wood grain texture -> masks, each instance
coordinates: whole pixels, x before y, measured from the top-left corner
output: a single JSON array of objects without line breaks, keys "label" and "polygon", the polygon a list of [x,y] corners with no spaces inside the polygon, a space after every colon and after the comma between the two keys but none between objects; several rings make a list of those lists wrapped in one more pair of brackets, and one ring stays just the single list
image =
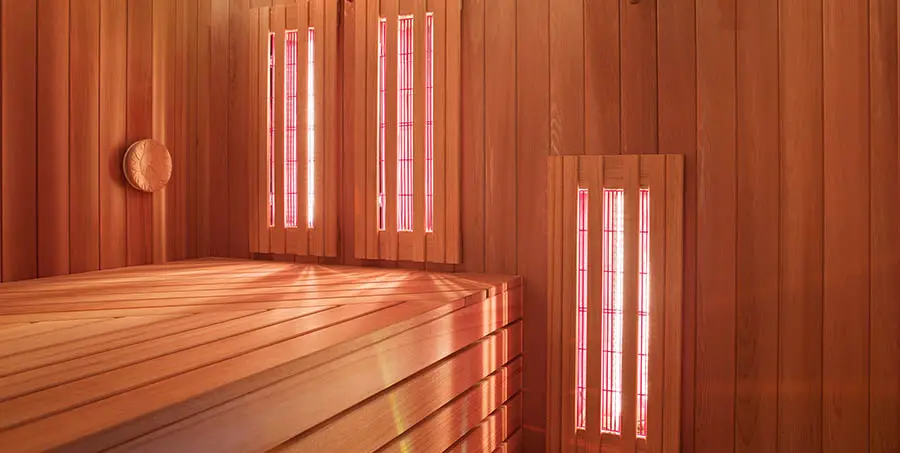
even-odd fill
[{"label": "wood grain texture", "polygon": [[460,269],[469,272],[483,272],[485,268],[485,195],[486,191],[485,172],[485,102],[486,98],[485,83],[486,66],[485,57],[486,41],[485,0],[464,0],[461,19],[462,29],[461,60],[462,75],[461,86],[461,199],[460,204],[462,240]]},{"label": "wood grain texture", "polygon": [[461,263],[461,200],[462,196],[461,181],[461,165],[462,143],[461,124],[462,68],[461,57],[463,0],[446,0],[446,34],[447,38],[446,57],[446,109],[445,116],[446,126],[445,135],[446,139],[445,196],[446,207],[445,226],[445,262],[455,265]]},{"label": "wood grain texture", "polygon": [[7,2],[2,3],[0,66],[3,74],[2,81],[2,135],[2,237],[2,281],[13,281],[35,278],[38,272],[37,233],[37,163],[36,158],[37,136],[37,5],[33,2]]},{"label": "wood grain texture", "polygon": [[212,195],[212,184],[211,145],[220,143],[212,134],[213,106],[212,97],[214,93],[211,78],[213,74],[211,49],[212,35],[212,7],[209,0],[198,0],[197,27],[200,31],[197,36],[197,46],[198,52],[196,101],[198,105],[198,117],[196,121],[197,135],[197,151],[192,164],[193,180],[189,187],[189,191],[194,194],[190,201],[194,214],[189,239],[192,246],[190,257],[201,257],[211,255],[211,245],[212,241],[211,220],[212,197],[220,194]]},{"label": "wood grain texture", "polygon": [[228,222],[229,226],[229,256],[235,258],[249,258],[249,201],[250,191],[246,176],[248,171],[250,154],[248,121],[246,115],[250,88],[247,68],[250,64],[248,47],[249,21],[249,3],[245,0],[229,0],[228,69],[228,90],[230,94],[228,101],[228,179],[235,188],[229,192]]},{"label": "wood grain texture", "polygon": [[[622,343],[622,377],[621,392],[626,395],[637,395],[638,321],[640,264],[638,253],[625,253],[623,261],[623,277],[625,282],[623,290]],[[623,183],[624,195],[624,249],[633,251],[639,249],[640,239],[640,178],[641,168],[639,155],[621,156],[624,173]],[[635,398],[623,397],[621,405],[621,446],[624,451],[636,451],[636,426],[637,406]],[[577,259],[572,259],[573,265],[577,263]],[[577,231],[577,227],[569,231]],[[571,317],[575,320],[575,312]]]},{"label": "wood grain texture", "polygon": [[[165,425],[195,415],[201,427],[208,419],[233,420],[237,413],[214,408],[238,396],[250,405],[270,404],[263,395],[289,389],[299,407],[331,408],[310,412],[310,417],[273,425],[248,439],[231,441],[271,444],[275,431],[298,435],[345,409],[348,419],[342,422],[357,432],[352,413],[371,421],[368,412],[384,413],[377,401],[409,414],[407,429],[443,407],[458,395],[512,395],[520,390],[521,361],[502,367],[521,354],[521,281],[517,278],[481,276],[447,276],[417,272],[210,260],[125,269],[10,285],[0,288],[0,297],[13,301],[18,295],[49,296],[75,292],[81,295],[57,307],[61,313],[85,300],[95,300],[105,294],[126,291],[137,306],[152,307],[156,302],[140,303],[140,293],[201,300],[205,280],[207,289],[242,281],[243,289],[230,292],[234,296],[279,288],[293,292],[316,287],[331,301],[310,307],[288,305],[276,310],[245,309],[158,316],[130,316],[87,322],[53,323],[22,338],[2,339],[4,353],[0,355],[1,406],[0,425],[17,427],[0,432],[0,438],[27,447],[69,444],[75,448],[101,448],[126,443],[122,448],[145,449],[163,445],[186,446],[177,430]],[[358,289],[364,284],[387,289],[392,296],[384,302],[357,304],[352,293],[340,296],[329,289],[345,285]],[[469,290],[439,299],[420,284],[428,281],[470,286]],[[404,398],[410,403],[395,407],[389,394],[415,396],[435,386],[453,391],[428,392],[432,402],[422,406],[418,398]],[[370,432],[390,441],[403,433],[394,431],[393,415]],[[187,412],[171,404],[188,395],[198,397]],[[213,382],[226,392],[211,399],[204,387]],[[362,363],[373,372],[371,380],[351,371]],[[428,298],[416,303],[399,303],[409,297],[408,289]],[[130,280],[167,282],[138,289]],[[473,404],[471,408],[487,412],[471,421],[474,428],[491,410]],[[469,404],[453,408],[451,416],[470,412]],[[55,433],[51,436],[27,435],[30,430]],[[170,380],[174,393],[159,386]],[[381,400],[368,398],[384,390]],[[56,427],[49,430],[36,426],[43,423]],[[322,404],[310,404],[317,393]],[[318,434],[341,433],[327,428]],[[141,409],[134,401],[151,403]],[[322,389],[342,389],[330,395]],[[94,308],[112,315],[103,305]],[[308,390],[296,393],[298,383]],[[438,377],[453,378],[440,384]],[[193,443],[205,436],[191,436]],[[77,415],[84,410],[95,415]]]},{"label": "wood grain texture", "polygon": [[[3,339],[4,353],[0,355],[1,406],[0,425],[13,428],[0,431],[0,438],[27,449],[66,445],[76,448],[154,449],[166,445],[184,448],[207,437],[183,433],[181,419],[189,426],[254,421],[260,413],[283,414],[279,411],[252,411],[247,418],[232,408],[270,406],[269,395],[294,395],[276,398],[310,415],[257,421],[268,426],[250,437],[217,438],[218,449],[253,445],[273,447],[308,430],[318,438],[339,435],[338,441],[353,441],[342,434],[348,427],[353,437],[360,433],[353,417],[362,417],[372,424],[375,446],[393,440],[433,413],[451,415],[480,414],[469,425],[475,427],[493,409],[480,405],[457,405],[456,395],[490,396],[499,403],[520,390],[521,362],[510,362],[521,354],[521,282],[518,278],[482,276],[449,276],[416,272],[222,260],[206,260],[124,269],[9,285],[0,288],[0,297],[15,298],[17,294],[48,295],[77,292],[86,301],[117,291],[137,306],[152,307],[156,302],[138,302],[138,294],[170,297],[182,290],[187,298],[197,289],[241,281],[244,289],[230,292],[232,296],[279,288],[291,291],[316,288],[332,295],[322,305],[310,307],[293,305],[274,310],[245,309],[157,316],[130,316],[86,322],[53,323],[22,338]],[[411,295],[402,293],[428,280],[472,287],[440,300],[426,289],[413,290],[425,298],[416,303],[401,303]],[[363,284],[386,289],[392,294],[384,302],[357,304],[353,293],[335,298],[332,289],[344,285],[359,289]],[[384,404],[409,416],[405,430],[396,432],[391,410],[383,411]],[[341,412],[349,418],[320,424]],[[224,390],[218,396],[210,395],[208,385]],[[61,313],[78,303],[57,305]],[[392,396],[407,395],[399,407]],[[424,393],[430,399],[428,405],[415,396]],[[189,407],[178,407],[184,398],[193,401]],[[388,414],[383,423],[370,414]],[[115,317],[104,305],[95,308]],[[166,285],[145,285],[151,281],[164,281]],[[54,433],[39,437],[28,432]],[[328,395],[329,387],[342,390]],[[226,402],[238,398],[239,406]]]},{"label": "wood grain texture", "polygon": [[695,451],[708,453],[734,450],[736,279],[736,141],[735,0],[697,0],[698,173],[697,236],[704,239],[697,243],[697,267],[698,279],[697,310],[695,423],[694,427],[696,439]]},{"label": "wood grain texture", "polygon": [[69,270],[69,79],[69,0],[51,0],[38,2],[37,17],[37,120],[37,212],[38,276],[43,277],[66,274]]},{"label": "wood grain texture", "polygon": [[824,107],[824,234],[823,381],[823,419],[822,446],[824,452],[846,451],[860,448],[868,443],[869,421],[869,347],[870,221],[870,186],[869,76],[868,27],[869,20],[867,5],[824,0],[823,5]]},{"label": "wood grain texture", "polygon": [[271,245],[271,233],[269,225],[269,215],[268,186],[269,182],[268,169],[268,133],[267,129],[268,119],[268,56],[269,10],[264,8],[258,10],[258,20],[255,39],[256,55],[255,65],[258,84],[256,99],[260,102],[255,106],[256,116],[257,144],[255,149],[257,158],[257,188],[254,193],[258,201],[257,215],[255,224],[259,234],[257,247],[253,250],[258,253],[269,253]]},{"label": "wood grain texture", "polygon": [[261,61],[259,55],[258,30],[260,9],[251,8],[247,13],[248,17],[247,32],[245,38],[248,54],[248,61],[244,69],[247,73],[247,104],[244,109],[244,119],[247,123],[248,183],[248,225],[249,253],[251,257],[259,251],[260,227],[259,214],[264,211],[265,197],[260,185],[259,165],[263,160],[264,148],[259,148],[260,136],[264,135],[263,130],[259,128],[259,115],[265,102],[259,96],[259,78]]},{"label": "wood grain texture", "polygon": [[372,49],[377,49],[377,40],[374,46],[369,45],[370,27],[376,27],[377,22],[369,19],[368,2],[364,0],[349,5],[344,15],[345,24],[342,39],[343,110],[348,113],[342,116],[345,143],[349,145],[343,147],[342,181],[347,181],[349,177],[354,181],[353,190],[342,190],[344,229],[352,231],[352,235],[341,235],[347,240],[352,239],[352,243],[343,245],[344,260],[367,258],[370,237],[374,235],[377,227],[375,193],[373,185],[376,181],[375,158],[368,141],[377,135],[377,117],[372,119],[371,103],[376,97],[370,79],[377,69],[370,68],[371,62],[378,58]]},{"label": "wood grain texture", "polygon": [[[517,178],[528,183],[518,185],[516,193],[517,273],[529,282],[524,289],[524,316],[528,321],[529,334],[524,336],[524,348],[531,362],[546,363],[548,344],[540,329],[546,324],[548,316],[546,303],[548,282],[547,273],[548,261],[547,248],[541,245],[548,240],[548,186],[547,171],[550,139],[549,124],[549,27],[547,19],[549,0],[535,0],[516,4],[516,67],[517,79],[516,104],[517,146],[516,150]],[[545,410],[547,403],[545,367],[525,367],[523,379],[523,442],[537,449],[545,444]]]},{"label": "wood grain texture", "polygon": [[517,156],[516,97],[517,93],[516,64],[516,3],[508,0],[489,1],[485,5],[485,22],[493,25],[485,28],[485,185],[485,271],[490,272],[515,274],[517,270],[517,209],[516,196],[518,188],[517,173],[508,170],[517,166]]},{"label": "wood grain texture", "polygon": [[662,453],[676,452],[685,447],[685,426],[691,427],[692,418],[686,418],[684,414],[684,406],[692,406],[683,395],[684,369],[687,368],[683,344],[687,334],[684,330],[685,301],[684,296],[684,263],[685,195],[684,156],[670,156],[666,157],[666,205],[665,308],[665,358],[662,408],[663,412],[662,431]]},{"label": "wood grain texture", "polygon": [[870,287],[870,323],[869,418],[869,452],[882,453],[900,450],[900,437],[896,434],[900,423],[900,385],[896,377],[900,375],[900,334],[895,327],[900,321],[900,282],[897,275],[900,270],[900,217],[897,210],[892,207],[900,195],[900,159],[897,126],[900,122],[898,111],[898,39],[898,8],[896,2],[876,1],[869,4],[869,35],[871,116],[870,131],[871,140],[870,187],[871,192]]},{"label": "wood grain texture", "polygon": [[576,155],[585,153],[585,103],[584,99],[585,75],[585,45],[584,2],[563,0],[550,0],[549,18],[550,36],[550,96],[551,154],[561,154]]},{"label": "wood grain texture", "polygon": [[780,156],[781,195],[780,200],[780,272],[778,419],[777,447],[780,452],[803,450],[822,451],[822,368],[823,239],[824,230],[823,155],[823,95],[822,1],[780,2],[780,69],[779,84],[781,91],[779,114],[781,119]]},{"label": "wood grain texture", "polygon": [[[562,417],[561,408],[562,403],[561,386],[562,356],[561,344],[562,291],[563,253],[555,253],[557,244],[561,244],[564,238],[563,229],[564,212],[563,208],[562,157],[553,156],[547,159],[548,203],[548,217],[547,248],[548,264],[546,341],[547,345],[546,396],[546,408],[547,420],[558,420]],[[545,451],[556,451],[560,449],[562,434],[560,425],[556,423],[546,423]]]},{"label": "wood grain texture", "polygon": [[521,388],[521,360],[508,365],[471,388],[456,400],[446,405],[429,418],[393,441],[385,448],[385,452],[402,452],[410,449],[443,450],[449,447],[513,395]]},{"label": "wood grain texture", "polygon": [[[153,35],[152,20],[146,20],[152,16],[152,0],[128,0],[127,15],[127,40],[126,63],[127,67],[126,110],[126,143],[130,144],[152,136],[153,103],[152,54]],[[151,195],[126,187],[126,221],[127,239],[126,257],[128,265],[137,265],[151,263],[151,232],[152,216]]]},{"label": "wood grain texture", "polygon": [[[125,172],[130,185],[144,179],[144,183],[137,186],[155,188],[166,179],[169,186],[158,189],[151,195],[151,207],[150,222],[151,244],[150,258],[152,263],[161,264],[170,259],[170,253],[173,249],[170,237],[180,237],[184,234],[177,230],[177,224],[169,221],[180,217],[174,201],[179,198],[177,177],[173,180],[171,172],[174,160],[169,148],[174,148],[174,46],[175,39],[174,26],[176,19],[170,0],[153,0],[151,7],[152,31],[151,63],[152,67],[152,94],[151,137],[164,147],[148,147],[144,153],[153,168],[165,169],[167,163],[169,168],[168,177],[152,177],[149,171],[140,172],[144,178],[135,178],[134,166],[130,165],[127,156],[124,164],[129,170]],[[166,175],[166,170],[161,170],[159,174]]]},{"label": "wood grain texture", "polygon": [[[447,193],[446,188],[447,156],[446,147],[447,79],[448,67],[447,55],[448,39],[455,41],[457,48],[460,38],[459,34],[447,35],[447,0],[431,1],[427,8],[432,16],[432,58],[431,62],[433,91],[431,116],[432,114],[433,131],[430,139],[433,147],[431,177],[432,196],[431,200],[432,218],[431,232],[426,232],[426,247],[425,256],[427,262],[442,263],[446,262],[446,205]],[[456,8],[458,2],[451,2],[450,8]],[[449,70],[459,70],[458,64]],[[458,76],[455,81],[458,85]]]},{"label": "wood grain texture", "polygon": [[621,79],[621,122],[622,152],[628,154],[638,154],[657,153],[657,114],[657,42],[656,38],[657,20],[657,2],[653,0],[646,0],[634,3],[630,0],[620,0],[621,52],[621,73],[625,75]]},{"label": "wood grain texture", "polygon": [[[326,83],[328,43],[328,33],[326,21],[326,6],[324,0],[310,2],[310,11],[309,24],[315,29],[314,62],[314,69],[315,137],[314,141],[315,149],[315,174],[314,178],[315,196],[314,200],[307,199],[307,203],[313,203],[314,226],[311,232],[312,236],[310,240],[310,255],[317,256],[325,256],[326,248],[326,231],[327,227],[325,221],[327,197],[326,190],[326,168],[327,136],[328,130],[332,125],[326,123],[326,100],[329,94],[325,92]],[[276,243],[273,240],[273,253]]]},{"label": "wood grain texture", "polygon": [[[616,1],[598,2],[586,1],[584,5],[584,91],[585,95],[584,112],[585,128],[585,154],[619,154],[621,150],[621,102],[620,21],[620,4],[628,8],[646,11],[649,6],[637,5]],[[634,55],[642,51],[637,49],[629,50]]]},{"label": "wood grain texture", "polygon": [[[370,201],[377,198],[378,188],[378,171],[377,157],[379,152],[379,129],[375,127],[367,127],[365,137],[365,161],[366,185],[365,196],[370,202],[363,202],[366,208],[364,216],[366,220],[365,229],[365,258],[376,260],[379,256],[378,206]],[[379,85],[379,55],[371,50],[378,47],[380,33],[379,24],[381,11],[379,2],[366,0],[366,10],[364,15],[365,31],[366,67],[365,93],[376,93]],[[375,125],[379,124],[380,109],[377,95],[365,94],[365,101],[366,125]],[[360,216],[355,220],[359,222]]]},{"label": "wood grain texture", "polygon": [[[230,185],[228,179],[228,147],[227,132],[220,128],[228,122],[229,89],[227,77],[222,76],[223,68],[228,68],[229,24],[229,2],[220,0],[210,0],[209,5],[208,62],[208,82],[204,80],[201,84],[209,83],[208,145],[201,148],[201,162],[207,162],[208,173],[202,177],[201,183],[208,181],[208,197],[203,196],[201,201],[208,201],[208,208],[201,207],[201,213],[208,209],[208,221],[201,219],[201,234],[209,234],[209,253],[213,256],[225,257],[229,255]],[[203,225],[208,225],[208,229],[204,229]]]},{"label": "wood grain texture", "polygon": [[126,186],[121,164],[126,148],[126,126],[127,42],[123,38],[127,32],[127,3],[105,0],[100,3],[99,14],[100,43],[99,56],[100,103],[99,108],[99,155],[98,159],[100,210],[99,236],[102,244],[123,244],[118,247],[103,247],[100,253],[100,268],[107,269],[122,267],[126,264]]},{"label": "wood grain texture", "polygon": [[683,314],[682,368],[682,398],[679,405],[681,412],[681,444],[685,451],[694,451],[694,383],[696,331],[697,258],[697,194],[698,174],[697,127],[696,0],[657,0],[658,80],[659,99],[658,112],[658,133],[661,153],[684,155],[683,296],[682,304]]},{"label": "wood grain texture", "polygon": [[735,452],[776,452],[777,435],[779,280],[778,272],[779,254],[779,142],[778,1],[761,1],[751,5],[744,3],[736,3],[738,35],[736,44],[737,130],[737,240],[736,251],[737,274],[735,374]]},{"label": "wood grain texture", "polygon": [[[324,144],[320,169],[324,181],[317,197],[318,204],[323,206],[322,224],[324,245],[321,256],[338,257],[338,219],[341,206],[340,199],[341,183],[340,179],[341,151],[341,94],[339,90],[339,63],[338,10],[339,2],[324,1],[324,19],[318,39],[322,41],[324,51],[321,63],[324,70],[322,74],[323,81],[318,92],[323,100],[323,111],[319,139]],[[421,246],[425,247],[423,237]]]}]

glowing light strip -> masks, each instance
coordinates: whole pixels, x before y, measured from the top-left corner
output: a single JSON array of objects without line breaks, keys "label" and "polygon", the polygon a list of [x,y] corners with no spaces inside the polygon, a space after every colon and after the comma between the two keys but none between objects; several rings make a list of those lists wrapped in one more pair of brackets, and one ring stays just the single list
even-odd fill
[{"label": "glowing light strip", "polygon": [[267,127],[268,131],[267,144],[267,160],[268,164],[267,173],[267,184],[268,188],[267,199],[268,207],[267,205],[268,227],[274,227],[275,221],[275,153],[274,149],[275,143],[275,127],[274,123],[275,115],[275,97],[274,93],[275,77],[275,33],[269,33],[268,46],[268,66],[267,97],[268,101],[267,112]]},{"label": "glowing light strip", "polygon": [[623,351],[624,261],[624,191],[620,189],[604,189],[605,208],[603,218],[604,225],[603,280],[601,350],[602,369],[601,384],[601,431],[619,434],[621,430]]},{"label": "glowing light strip", "polygon": [[414,21],[411,15],[399,18],[398,49],[398,119],[397,132],[398,136],[397,163],[398,169],[397,182],[398,192],[397,227],[398,231],[413,231],[414,145],[414,36]]},{"label": "glowing light strip", "polygon": [[577,239],[577,302],[576,325],[576,385],[575,406],[576,414],[575,423],[576,429],[586,429],[587,366],[588,302],[588,195],[588,189],[578,189],[578,209],[577,220],[578,224]]},{"label": "glowing light strip", "polygon": [[650,194],[648,189],[641,189],[640,194],[640,259],[638,325],[639,333],[638,365],[637,376],[637,437],[647,437],[648,376],[650,335],[650,227],[649,221],[650,211]]},{"label": "glowing light strip", "polygon": [[285,108],[284,143],[284,182],[285,204],[284,220],[286,228],[296,228],[298,224],[297,215],[297,206],[298,202],[297,191],[297,67],[297,30],[285,32],[285,66],[284,70],[285,92],[284,104]]},{"label": "glowing light strip", "polygon": [[381,18],[379,22],[379,40],[378,45],[379,49],[378,68],[378,140],[377,177],[378,229],[383,231],[386,227],[386,172],[385,168],[386,138],[386,56],[387,24],[386,19]]},{"label": "glowing light strip", "polygon": [[315,135],[316,129],[315,116],[315,29],[312,27],[308,27],[308,47],[307,52],[308,56],[307,75],[307,224],[308,228],[314,228],[316,194],[315,171]]},{"label": "glowing light strip", "polygon": [[425,78],[426,86],[426,116],[425,133],[426,137],[425,148],[425,180],[426,199],[425,224],[426,232],[432,232],[434,223],[434,124],[434,58],[433,13],[426,13],[426,37],[425,41],[426,49],[426,74]]}]

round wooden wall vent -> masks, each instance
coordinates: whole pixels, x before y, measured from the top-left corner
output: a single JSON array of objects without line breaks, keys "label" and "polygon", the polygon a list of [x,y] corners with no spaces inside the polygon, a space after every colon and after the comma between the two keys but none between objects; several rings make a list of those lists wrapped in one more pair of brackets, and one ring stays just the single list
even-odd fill
[{"label": "round wooden wall vent", "polygon": [[166,186],[172,176],[172,161],[170,153],[164,145],[157,141],[150,139],[146,139],[137,142],[130,146],[125,154],[123,165],[125,177],[131,186],[144,192],[157,192]]}]

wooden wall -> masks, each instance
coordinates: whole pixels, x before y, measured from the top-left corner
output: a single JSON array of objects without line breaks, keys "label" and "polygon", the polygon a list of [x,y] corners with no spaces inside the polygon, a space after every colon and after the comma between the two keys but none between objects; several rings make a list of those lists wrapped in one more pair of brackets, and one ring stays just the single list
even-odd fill
[{"label": "wooden wall", "polygon": [[[210,149],[225,139],[208,132],[209,112],[224,112],[226,74],[210,71],[210,63],[225,64],[210,56],[216,50],[223,61],[229,52],[221,30],[227,31],[227,6],[220,0],[2,0],[0,11],[0,72],[2,81],[0,119],[2,168],[0,190],[0,276],[8,281],[149,263],[151,258],[151,196],[129,188],[122,177],[121,160],[128,145],[144,137],[164,141],[174,157],[174,175],[167,190],[169,259],[209,255],[209,216],[222,210],[210,205],[210,169]],[[224,181],[213,187],[221,194]]]},{"label": "wooden wall", "polygon": [[[900,303],[900,153],[898,146],[898,12],[895,0],[842,1],[838,0],[658,0],[584,1],[562,0],[462,0],[462,264],[453,268],[429,266],[437,270],[515,273],[525,276],[523,442],[527,451],[541,451],[544,439],[546,332],[546,156],[558,154],[670,153],[684,155],[686,164],[682,438],[685,452],[899,451],[900,415]],[[215,144],[210,163],[211,249],[214,255],[246,256],[246,189],[238,183],[242,166],[242,83],[244,0],[230,3],[228,32],[213,27],[211,58],[221,58],[220,46],[228,46],[230,86],[212,97],[210,119],[219,129],[208,140],[229,139]],[[361,264],[352,258],[353,190],[352,138],[345,133],[342,151],[341,237],[339,262]],[[343,110],[353,105],[352,76],[361,72],[353,58],[353,11],[366,1],[344,2],[341,27]],[[344,131],[351,129],[352,115],[341,114]],[[227,168],[233,184],[219,180]],[[382,266],[420,266],[381,262]]]}]

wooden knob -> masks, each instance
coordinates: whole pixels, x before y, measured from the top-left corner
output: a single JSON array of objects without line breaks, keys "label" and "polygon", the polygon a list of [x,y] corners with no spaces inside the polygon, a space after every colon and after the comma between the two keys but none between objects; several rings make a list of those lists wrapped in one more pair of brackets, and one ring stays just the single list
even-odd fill
[{"label": "wooden knob", "polygon": [[151,139],[145,139],[137,142],[130,146],[126,152],[123,163],[123,168],[126,179],[131,186],[138,190],[145,192],[156,192],[164,188],[170,180],[172,173],[172,158],[166,147],[159,142]]}]

